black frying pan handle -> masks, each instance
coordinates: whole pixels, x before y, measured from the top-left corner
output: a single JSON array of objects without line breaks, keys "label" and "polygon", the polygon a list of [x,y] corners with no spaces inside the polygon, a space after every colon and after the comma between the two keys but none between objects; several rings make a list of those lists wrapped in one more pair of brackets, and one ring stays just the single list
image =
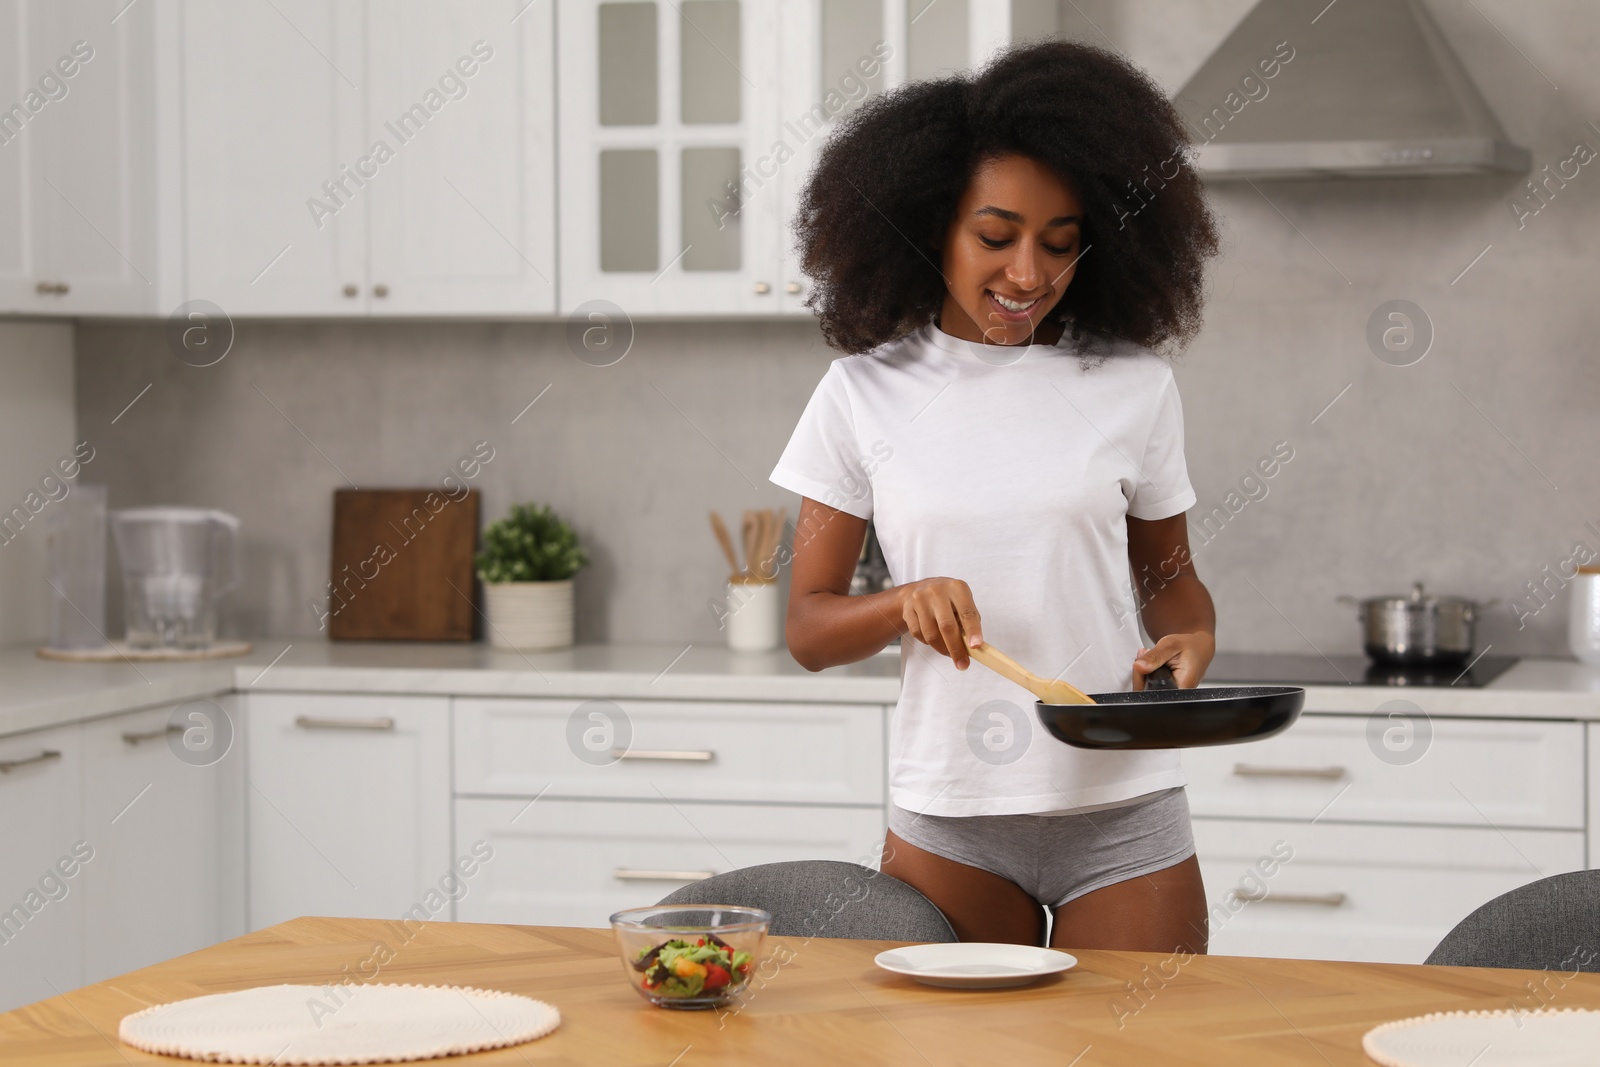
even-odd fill
[{"label": "black frying pan handle", "polygon": [[1150,689],[1174,689],[1178,688],[1175,678],[1169,666],[1163,663],[1147,675],[1145,679],[1145,688]]}]

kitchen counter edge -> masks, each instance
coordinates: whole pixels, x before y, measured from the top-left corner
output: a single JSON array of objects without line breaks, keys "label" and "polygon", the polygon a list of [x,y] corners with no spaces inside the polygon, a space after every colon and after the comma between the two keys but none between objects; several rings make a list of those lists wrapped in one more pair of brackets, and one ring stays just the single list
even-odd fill
[{"label": "kitchen counter edge", "polygon": [[[181,663],[61,663],[38,659],[29,645],[0,649],[0,737],[229,692],[294,692],[576,699],[635,699],[892,704],[899,692],[899,657],[892,655],[809,673],[784,652],[735,653],[719,647],[652,645],[590,645],[552,652],[508,653],[479,645],[341,643],[307,640],[259,642],[247,657]],[[1394,701],[1405,701],[1431,716],[1600,721],[1600,668],[1564,659],[1526,659],[1483,689],[1306,686],[1306,713],[1365,714],[1390,710]]]}]

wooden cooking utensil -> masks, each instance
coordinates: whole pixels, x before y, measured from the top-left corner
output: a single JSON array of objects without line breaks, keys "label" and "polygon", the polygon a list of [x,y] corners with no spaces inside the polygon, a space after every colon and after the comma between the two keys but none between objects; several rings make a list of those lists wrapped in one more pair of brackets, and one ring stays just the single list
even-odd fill
[{"label": "wooden cooking utensil", "polygon": [[718,542],[730,568],[730,578],[736,578],[739,573],[739,566],[737,556],[728,530],[719,513],[711,510],[710,515],[711,524]]},{"label": "wooden cooking utensil", "polygon": [[755,516],[754,550],[750,563],[751,572],[754,579],[759,581],[768,578],[765,565],[770,519],[767,509],[756,509]]},{"label": "wooden cooking utensil", "polygon": [[767,546],[765,558],[769,576],[775,579],[777,577],[778,567],[775,557],[782,540],[786,523],[786,509],[774,509],[769,512],[771,519],[769,527],[769,542]]},{"label": "wooden cooking utensil", "polygon": [[744,577],[747,581],[753,574],[755,554],[757,550],[755,543],[755,527],[756,523],[755,512],[747,509],[743,514],[741,526],[741,537],[745,560]]},{"label": "wooden cooking utensil", "polygon": [[1027,670],[1010,657],[985,642],[968,649],[970,657],[1033,693],[1040,702],[1048,704],[1091,704],[1096,703],[1088,694],[1064,681],[1043,678]]}]

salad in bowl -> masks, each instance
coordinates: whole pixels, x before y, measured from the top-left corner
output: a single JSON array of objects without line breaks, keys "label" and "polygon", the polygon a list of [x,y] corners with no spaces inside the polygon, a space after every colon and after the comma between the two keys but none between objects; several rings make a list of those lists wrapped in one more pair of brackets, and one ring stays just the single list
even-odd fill
[{"label": "salad in bowl", "polygon": [[730,905],[674,905],[628,909],[611,915],[611,925],[632,987],[651,1004],[672,1008],[706,1008],[723,1004],[744,989],[753,974],[771,917],[764,910]]}]

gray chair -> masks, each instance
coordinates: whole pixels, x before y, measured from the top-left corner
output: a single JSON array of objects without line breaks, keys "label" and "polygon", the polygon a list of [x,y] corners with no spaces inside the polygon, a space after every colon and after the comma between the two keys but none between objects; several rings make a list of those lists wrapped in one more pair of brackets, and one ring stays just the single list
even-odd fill
[{"label": "gray chair", "polygon": [[915,888],[893,877],[854,863],[825,860],[807,860],[759,865],[722,873],[684,886],[662,898],[660,905],[725,904],[761,908],[773,916],[768,933],[786,937],[821,937],[918,942],[956,942],[958,937],[941,911]]},{"label": "gray chair", "polygon": [[1448,934],[1425,960],[1428,965],[1466,966],[1600,972],[1600,870],[1586,870],[1544,878],[1501,895],[1473,911]]}]

